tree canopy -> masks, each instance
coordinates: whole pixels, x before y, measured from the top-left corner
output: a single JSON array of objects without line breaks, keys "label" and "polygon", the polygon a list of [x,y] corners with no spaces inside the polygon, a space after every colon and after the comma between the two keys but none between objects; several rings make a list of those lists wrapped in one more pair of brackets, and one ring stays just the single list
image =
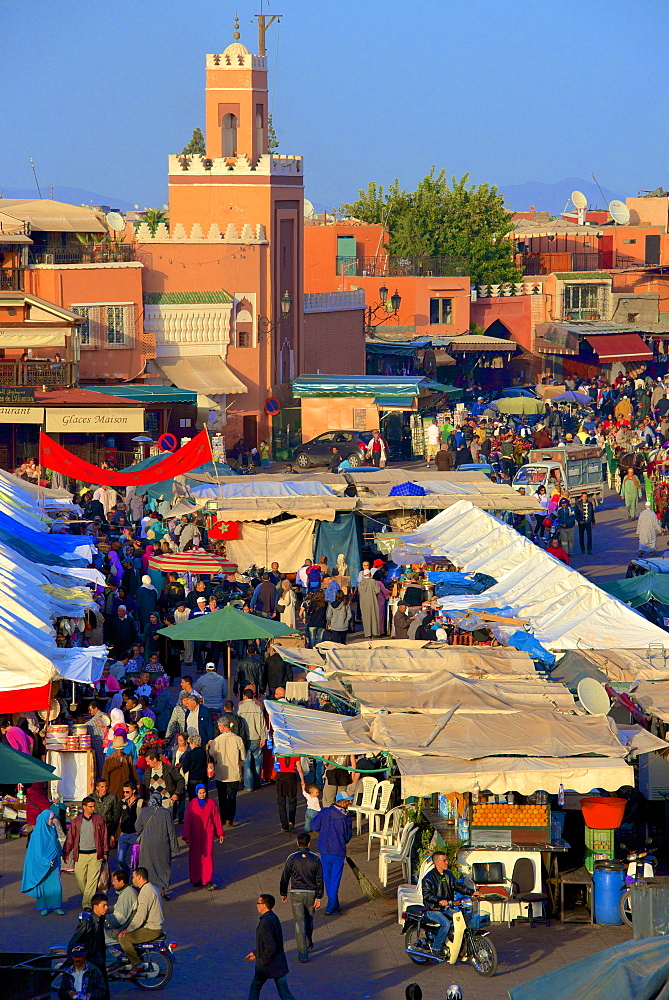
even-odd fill
[{"label": "tree canopy", "polygon": [[495,186],[470,184],[468,173],[459,180],[453,176],[449,186],[444,169],[437,173],[435,167],[421,180],[413,193],[400,188],[399,180],[395,180],[385,193],[382,186],[372,182],[366,190],[361,190],[356,201],[342,206],[341,211],[362,221],[383,224],[388,232],[388,241],[385,247],[391,257],[408,257],[439,256],[461,258],[466,262],[473,285],[517,281],[521,276],[513,259],[513,243],[506,238],[513,228],[512,218],[504,207],[504,199]]},{"label": "tree canopy", "polygon": [[197,126],[193,131],[191,139],[187,145],[182,149],[182,155],[204,155],[206,151],[205,140],[202,130]]},{"label": "tree canopy", "polygon": [[138,228],[142,221],[147,224],[152,235],[155,235],[158,227],[161,223],[165,223],[169,227],[169,219],[165,211],[160,209],[150,208],[144,213],[142,220],[135,224],[136,228]]}]

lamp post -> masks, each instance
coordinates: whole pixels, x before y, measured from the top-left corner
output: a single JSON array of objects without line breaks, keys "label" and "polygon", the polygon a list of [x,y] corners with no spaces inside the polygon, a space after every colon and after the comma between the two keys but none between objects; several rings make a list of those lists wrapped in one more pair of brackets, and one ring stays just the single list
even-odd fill
[{"label": "lamp post", "polygon": [[268,317],[260,315],[258,318],[258,325],[263,324],[263,329],[261,334],[259,329],[259,340],[261,340],[263,334],[268,335],[278,328],[285,320],[290,313],[292,306],[292,299],[288,290],[286,290],[281,298],[280,303],[281,314],[278,320],[273,324]]},{"label": "lamp post", "polygon": [[[388,319],[398,315],[401,304],[401,296],[397,290],[388,300],[388,288],[383,284],[379,289],[379,301],[375,306],[369,305],[366,310],[365,333],[369,334]],[[374,320],[382,313],[383,314],[376,323]],[[388,308],[388,301],[390,302],[391,309]]]}]

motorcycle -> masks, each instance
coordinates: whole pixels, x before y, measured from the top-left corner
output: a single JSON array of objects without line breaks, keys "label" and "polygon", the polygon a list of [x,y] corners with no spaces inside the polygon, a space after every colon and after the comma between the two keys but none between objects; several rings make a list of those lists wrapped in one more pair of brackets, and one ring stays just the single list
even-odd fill
[{"label": "motorcycle", "polygon": [[632,893],[631,884],[653,877],[655,873],[656,859],[645,851],[636,851],[629,854],[626,859],[628,863],[625,880],[628,887],[621,892],[619,904],[620,915],[624,924],[629,926],[633,925],[631,897]]},{"label": "motorcycle", "polygon": [[494,975],[499,962],[495,946],[488,936],[489,932],[485,928],[490,924],[489,914],[480,914],[475,900],[459,900],[450,905],[452,922],[443,955],[433,951],[434,939],[440,925],[430,919],[424,906],[416,904],[408,906],[402,915],[404,922],[402,933],[405,938],[406,951],[412,962],[418,965],[425,965],[431,962],[446,962],[452,965],[459,961],[469,961],[479,975],[488,978]]}]

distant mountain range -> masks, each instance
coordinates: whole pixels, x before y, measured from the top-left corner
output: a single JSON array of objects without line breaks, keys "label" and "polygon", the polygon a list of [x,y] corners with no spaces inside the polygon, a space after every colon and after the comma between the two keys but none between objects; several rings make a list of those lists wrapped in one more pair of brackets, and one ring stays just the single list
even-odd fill
[{"label": "distant mountain range", "polygon": [[581,191],[588,198],[588,208],[606,208],[611,200],[620,198],[624,201],[625,196],[621,193],[602,187],[606,200],[605,205],[597,186],[593,181],[572,177],[551,184],[537,181],[531,181],[523,184],[497,185],[504,196],[507,206],[517,212],[528,211],[533,204],[537,211],[547,211],[552,215],[559,216],[568,205],[568,210],[573,210],[570,200],[571,193],[576,190]]},{"label": "distant mountain range", "polygon": [[[55,200],[78,206],[83,204],[87,206],[107,205],[112,209],[118,209],[122,211],[132,210],[134,205],[125,200],[73,187],[64,187],[55,186],[52,196],[48,187],[41,189],[43,198],[51,198]],[[9,199],[22,199],[31,200],[39,197],[35,187],[24,189],[17,189],[0,186],[0,196]]]}]

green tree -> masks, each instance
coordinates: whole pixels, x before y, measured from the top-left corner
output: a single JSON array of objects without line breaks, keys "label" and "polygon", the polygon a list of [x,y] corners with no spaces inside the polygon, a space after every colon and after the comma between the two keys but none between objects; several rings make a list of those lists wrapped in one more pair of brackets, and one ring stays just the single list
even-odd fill
[{"label": "green tree", "polygon": [[152,235],[155,235],[157,228],[162,223],[166,223],[169,229],[169,220],[167,214],[162,210],[150,208],[145,213],[140,223],[137,223],[137,226],[144,222],[148,225]]},{"label": "green tree", "polygon": [[205,143],[205,139],[202,130],[198,127],[196,127],[193,132],[190,142],[182,149],[182,155],[205,155],[206,150]]},{"label": "green tree", "polygon": [[438,174],[435,167],[421,180],[413,193],[400,188],[399,179],[393,182],[386,193],[381,185],[371,182],[366,190],[361,190],[357,201],[342,206],[342,212],[366,222],[383,224],[388,232],[387,252],[393,257],[441,256],[459,258],[465,260],[473,284],[497,283],[518,280],[520,275],[513,259],[513,244],[506,238],[513,228],[511,217],[504,207],[503,197],[495,187],[487,184],[471,185],[467,174],[460,179],[451,178],[450,187],[443,169]]},{"label": "green tree", "polygon": [[267,138],[268,152],[271,153],[279,148],[279,142],[273,124],[272,114],[269,114],[267,121]]}]

